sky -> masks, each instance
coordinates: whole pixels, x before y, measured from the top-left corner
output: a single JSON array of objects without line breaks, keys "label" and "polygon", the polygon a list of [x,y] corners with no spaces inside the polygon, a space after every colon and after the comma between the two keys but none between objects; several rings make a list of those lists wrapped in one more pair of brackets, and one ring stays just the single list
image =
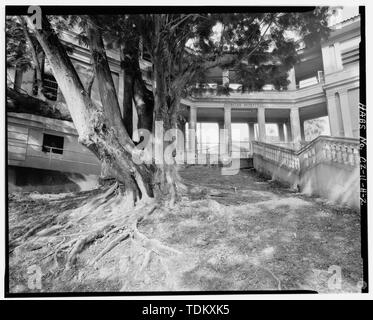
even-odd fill
[{"label": "sky", "polygon": [[345,20],[350,18],[359,14],[358,8],[357,6],[355,7],[344,7],[342,11],[342,20]]}]

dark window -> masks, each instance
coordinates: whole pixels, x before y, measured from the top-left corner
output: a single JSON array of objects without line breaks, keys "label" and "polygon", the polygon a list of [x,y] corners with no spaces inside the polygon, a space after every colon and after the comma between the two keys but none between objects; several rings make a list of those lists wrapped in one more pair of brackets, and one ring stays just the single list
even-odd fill
[{"label": "dark window", "polygon": [[43,140],[42,151],[45,152],[51,152],[59,154],[63,154],[64,138],[60,136],[57,136],[48,134],[44,134]]},{"label": "dark window", "polygon": [[43,77],[44,93],[47,99],[51,100],[56,101],[57,99],[58,86],[54,76],[48,73],[44,73]]}]

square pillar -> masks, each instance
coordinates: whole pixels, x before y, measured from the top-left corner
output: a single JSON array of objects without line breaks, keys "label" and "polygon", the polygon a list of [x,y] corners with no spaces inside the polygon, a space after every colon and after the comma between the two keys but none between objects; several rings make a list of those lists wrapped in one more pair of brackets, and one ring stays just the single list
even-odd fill
[{"label": "square pillar", "polygon": [[340,44],[341,43],[338,42],[334,43],[334,47],[335,65],[337,70],[343,70],[342,56],[341,51]]},{"label": "square pillar", "polygon": [[182,136],[180,137],[178,132],[178,139],[182,139],[182,143],[184,152],[185,152],[186,145],[185,141],[186,143],[186,137],[185,135],[186,131],[185,126],[185,122],[183,121],[177,121],[177,129],[181,131]]},{"label": "square pillar", "polygon": [[191,152],[195,153],[196,145],[196,133],[197,113],[197,107],[193,106],[190,106],[189,122],[188,143],[189,143],[188,147],[188,151]]},{"label": "square pillar", "polygon": [[227,153],[227,149],[224,132],[224,121],[220,121],[218,122],[219,132],[219,143],[218,150],[219,162],[221,158],[221,157]]},{"label": "square pillar", "polygon": [[340,99],[340,103],[342,118],[343,122],[344,134],[345,137],[354,137],[353,134],[353,128],[349,103],[347,90],[345,90],[339,93]]},{"label": "square pillar", "polygon": [[301,141],[305,142],[303,141],[305,141],[305,136],[304,125],[304,121],[300,121],[300,127]]},{"label": "square pillar", "polygon": [[277,124],[278,128],[279,140],[281,141],[285,141],[284,129],[284,125],[283,123],[279,123]]},{"label": "square pillar", "polygon": [[249,133],[249,141],[251,141],[255,140],[255,124],[253,123],[248,123]]},{"label": "square pillar", "polygon": [[339,106],[339,102],[337,103],[336,93],[335,95],[334,91],[332,94],[327,94],[327,104],[330,132],[331,136],[339,137],[337,136],[343,136],[343,124],[341,121],[339,113],[341,111],[337,109],[341,106]]},{"label": "square pillar", "polygon": [[286,142],[289,142],[289,144],[292,140],[292,134],[290,122],[286,122],[288,123],[285,123],[286,129]]},{"label": "square pillar", "polygon": [[340,45],[337,41],[336,43],[328,45],[323,46],[322,49],[322,55],[324,70],[325,74],[329,74],[343,69],[341,54],[340,47]]},{"label": "square pillar", "polygon": [[292,141],[293,143],[297,143],[301,142],[301,131],[300,126],[299,109],[297,108],[292,108],[290,111],[290,119],[292,135]]},{"label": "square pillar", "polygon": [[228,151],[228,155],[231,155],[232,151],[232,139],[231,120],[231,107],[224,107],[224,127],[227,131],[227,141]]},{"label": "square pillar", "polygon": [[259,136],[259,141],[264,142],[266,141],[266,136],[265,119],[265,108],[258,108],[257,115],[258,120]]}]

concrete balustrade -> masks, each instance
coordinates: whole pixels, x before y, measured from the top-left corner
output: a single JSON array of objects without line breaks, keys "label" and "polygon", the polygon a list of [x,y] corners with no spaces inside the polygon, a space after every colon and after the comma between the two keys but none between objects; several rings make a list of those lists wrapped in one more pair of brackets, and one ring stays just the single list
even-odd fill
[{"label": "concrete balustrade", "polygon": [[260,172],[269,176],[273,179],[288,184],[292,187],[297,188],[302,192],[308,194],[317,195],[339,203],[343,203],[359,209],[359,166],[360,162],[359,153],[359,140],[352,138],[340,138],[324,136],[320,136],[300,149],[296,150],[256,141],[253,142],[253,164],[255,169]]}]

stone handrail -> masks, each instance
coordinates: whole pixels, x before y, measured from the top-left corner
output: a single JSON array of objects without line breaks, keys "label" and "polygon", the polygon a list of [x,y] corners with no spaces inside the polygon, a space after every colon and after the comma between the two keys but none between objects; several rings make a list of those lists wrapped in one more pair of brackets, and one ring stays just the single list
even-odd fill
[{"label": "stone handrail", "polygon": [[[229,90],[229,97],[232,99],[238,98],[239,99],[246,98],[254,99],[252,98],[264,99],[268,98],[269,99],[273,98],[280,99],[302,99],[312,94],[318,94],[323,92],[324,81],[320,81],[320,82],[303,87],[298,87],[294,89],[282,90],[257,90],[259,91],[242,92],[241,89],[237,90],[231,88],[227,89],[227,93]],[[204,88],[201,84],[199,88],[196,87],[192,89],[192,97],[205,97],[216,96],[218,92],[218,87],[224,87],[223,85],[219,85],[215,83],[205,84]]]},{"label": "stone handrail", "polygon": [[298,157],[295,150],[291,149],[281,146],[271,144],[257,141],[253,141],[252,146],[253,154],[258,155],[269,160],[287,168],[293,170],[299,170],[300,168],[299,158]]},{"label": "stone handrail", "polygon": [[351,138],[346,138],[326,136],[320,136],[298,150],[290,149],[285,147],[257,141],[253,141],[253,153],[261,156],[271,161],[276,163],[280,166],[288,168],[290,170],[302,171],[306,170],[310,167],[322,162],[332,162],[347,166],[354,167],[358,166],[360,162],[359,155],[359,139]]}]

